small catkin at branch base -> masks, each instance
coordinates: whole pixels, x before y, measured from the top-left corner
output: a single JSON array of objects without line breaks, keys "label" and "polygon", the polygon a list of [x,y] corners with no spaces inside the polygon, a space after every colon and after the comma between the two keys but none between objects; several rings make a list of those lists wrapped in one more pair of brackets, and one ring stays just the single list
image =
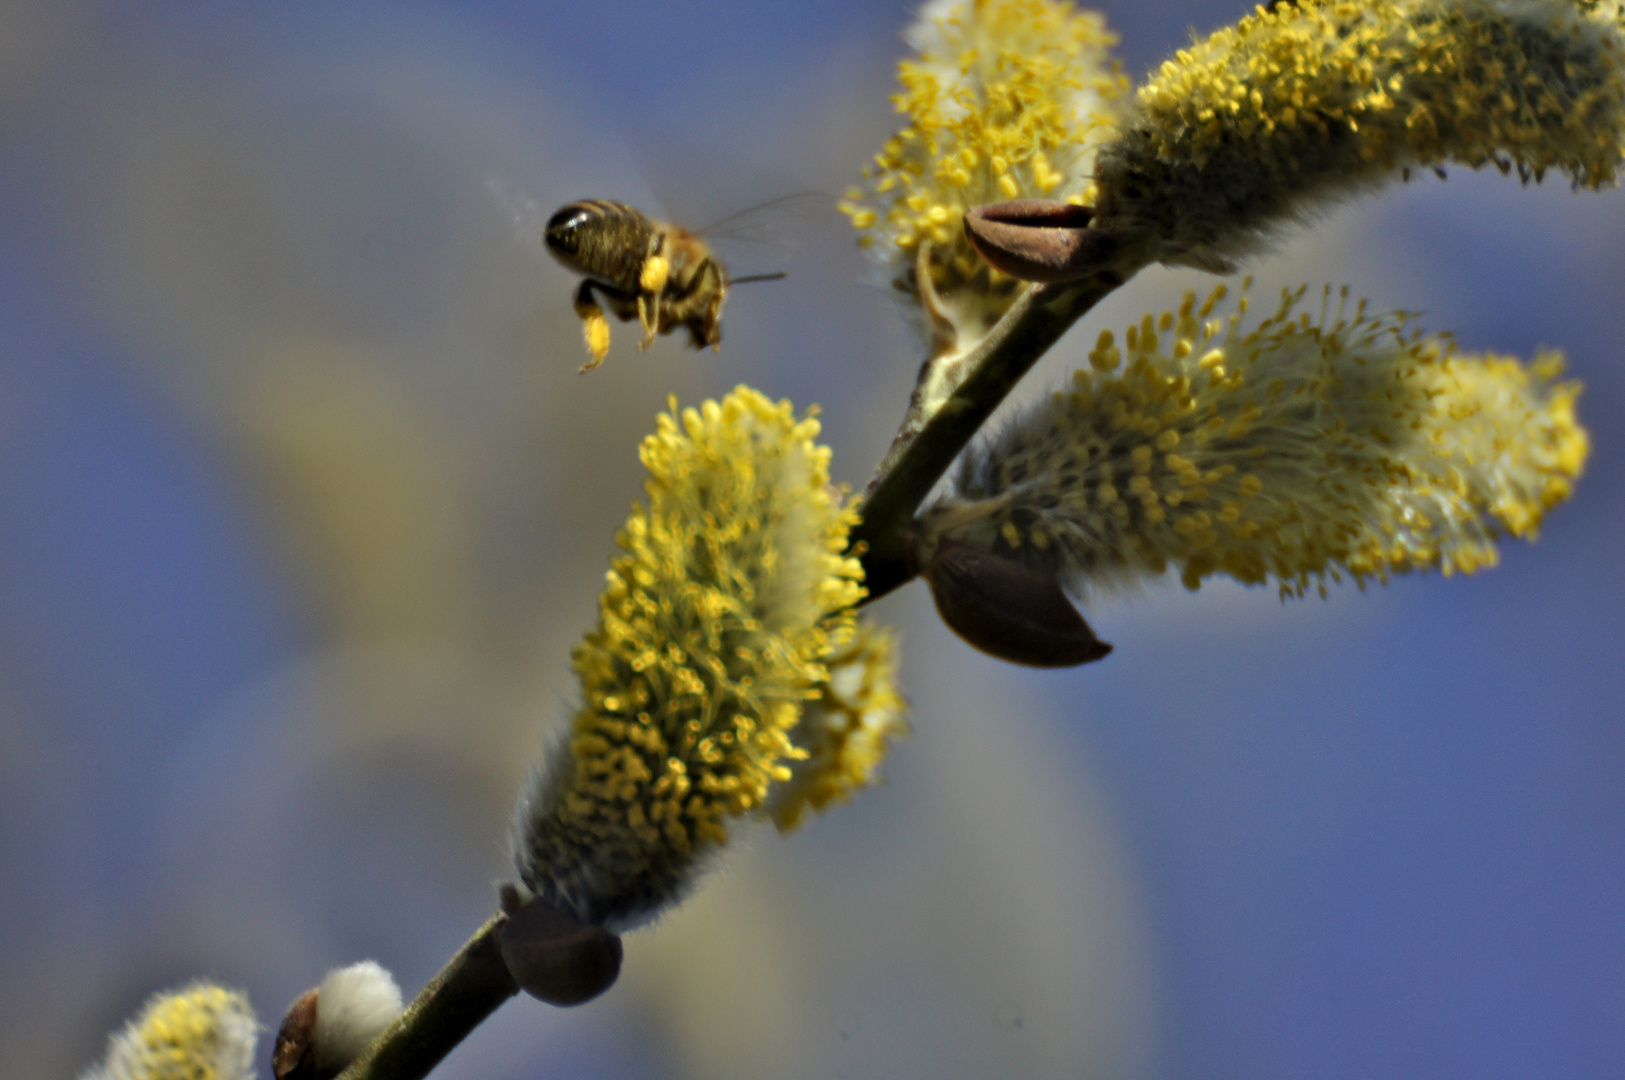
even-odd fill
[{"label": "small catkin at branch base", "polygon": [[403,1012],[400,990],[392,975],[375,961],[367,960],[328,972],[320,984],[305,992],[289,1007],[278,1030],[271,1059],[274,1080],[331,1080],[360,1056]]},{"label": "small catkin at branch base", "polygon": [[402,1014],[365,1052],[342,1072],[337,1080],[422,1080],[473,1030],[520,989],[505,964],[498,939],[508,917],[500,912],[486,922],[408,1005]]}]

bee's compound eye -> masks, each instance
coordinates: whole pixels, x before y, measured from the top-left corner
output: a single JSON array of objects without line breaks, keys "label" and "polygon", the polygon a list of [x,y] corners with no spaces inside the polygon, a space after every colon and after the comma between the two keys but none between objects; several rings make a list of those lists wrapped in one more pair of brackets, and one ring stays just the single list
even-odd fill
[{"label": "bee's compound eye", "polygon": [[593,215],[580,204],[571,204],[557,211],[548,221],[545,232],[545,241],[550,250],[560,254],[573,255],[579,250],[581,231]]}]

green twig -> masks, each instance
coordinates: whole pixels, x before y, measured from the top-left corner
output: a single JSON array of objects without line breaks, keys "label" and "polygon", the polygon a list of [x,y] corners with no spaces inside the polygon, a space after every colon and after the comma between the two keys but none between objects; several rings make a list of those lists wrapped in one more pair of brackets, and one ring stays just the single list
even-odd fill
[{"label": "green twig", "polygon": [[504,964],[497,937],[508,916],[499,913],[491,918],[417,996],[395,1023],[358,1059],[341,1074],[336,1080],[421,1080],[480,1023],[520,989]]},{"label": "green twig", "polygon": [[975,350],[959,362],[966,373],[955,390],[935,411],[925,415],[919,396],[865,493],[862,521],[852,534],[852,546],[861,545],[869,601],[905,584],[916,571],[903,533],[920,505],[957,456],[1026,372],[1077,320],[1130,276],[1117,270],[1103,270],[1083,280],[1029,287]]}]

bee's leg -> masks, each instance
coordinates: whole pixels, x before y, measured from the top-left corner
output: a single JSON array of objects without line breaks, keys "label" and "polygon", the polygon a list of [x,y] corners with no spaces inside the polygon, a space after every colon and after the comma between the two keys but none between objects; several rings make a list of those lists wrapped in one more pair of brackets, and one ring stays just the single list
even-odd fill
[{"label": "bee's leg", "polygon": [[721,312],[726,293],[725,288],[719,290],[707,306],[702,316],[702,321],[705,331],[703,342],[696,342],[695,348],[709,346],[719,351],[722,337]]},{"label": "bee's leg", "polygon": [[610,342],[610,330],[608,322],[594,295],[594,281],[584,279],[576,293],[574,304],[576,314],[582,319],[584,338],[592,359],[578,370],[583,373],[598,366],[606,357]]},{"label": "bee's leg", "polygon": [[630,321],[638,316],[638,306],[634,297],[595,280],[593,284],[596,296],[609,312],[622,321]]},{"label": "bee's leg", "polygon": [[688,320],[685,324],[690,334],[690,346],[697,351],[709,347],[719,350],[722,337],[722,328],[719,320],[709,317],[707,313],[703,313]]},{"label": "bee's leg", "polygon": [[670,265],[667,259],[657,251],[647,256],[640,271],[637,304],[639,321],[643,328],[645,336],[639,348],[646,348],[652,344],[659,329],[661,300],[670,275]]}]

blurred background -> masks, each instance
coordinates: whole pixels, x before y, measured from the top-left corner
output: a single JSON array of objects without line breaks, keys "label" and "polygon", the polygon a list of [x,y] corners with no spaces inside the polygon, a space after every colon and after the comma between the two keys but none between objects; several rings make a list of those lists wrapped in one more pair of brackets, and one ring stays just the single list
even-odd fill
[{"label": "blurred background", "polygon": [[[791,192],[841,192],[897,123],[888,101],[910,6],[888,0],[657,4],[363,2],[212,5],[164,0],[0,0],[0,1075],[19,1080],[77,1076],[150,992],[204,974],[247,989],[268,1025],[329,967],[372,956],[415,992],[493,908],[511,802],[544,741],[573,707],[568,649],[590,622],[617,526],[642,488],[635,446],[670,393],[689,405],[745,382],[802,406],[821,402],[838,478],[861,488],[900,419],[919,355],[837,214],[798,213],[787,282],[734,293],[722,352],[694,354],[669,337],[643,355],[620,323],[607,364],[587,377],[568,273],[519,238],[489,188],[493,177],[549,208],[583,196],[619,198],[697,224]],[[749,828],[690,904],[628,939],[624,978],[606,997],[574,1011],[510,1002],[436,1073],[457,1078],[1097,1077],[1101,1078],[1616,1077],[1625,1074],[1625,579],[1619,537],[1625,533],[1625,198],[1454,170],[1340,209],[1253,269],[1260,304],[1284,285],[1346,283],[1380,309],[1406,307],[1476,350],[1567,349],[1596,447],[1588,473],[1536,546],[1509,545],[1499,568],[1470,579],[1425,577],[1283,605],[1270,590],[1168,585],[1090,609],[1110,660],[1065,674],[1014,670],[972,652],[943,630],[917,584],[873,609],[902,630],[914,736],[894,751],[886,784],[789,837]],[[1104,2],[1135,78],[1189,38],[1241,15],[1242,3]],[[1081,363],[1096,334],[1211,285],[1201,274],[1149,269],[1048,356],[1018,396],[1030,398]]]}]

